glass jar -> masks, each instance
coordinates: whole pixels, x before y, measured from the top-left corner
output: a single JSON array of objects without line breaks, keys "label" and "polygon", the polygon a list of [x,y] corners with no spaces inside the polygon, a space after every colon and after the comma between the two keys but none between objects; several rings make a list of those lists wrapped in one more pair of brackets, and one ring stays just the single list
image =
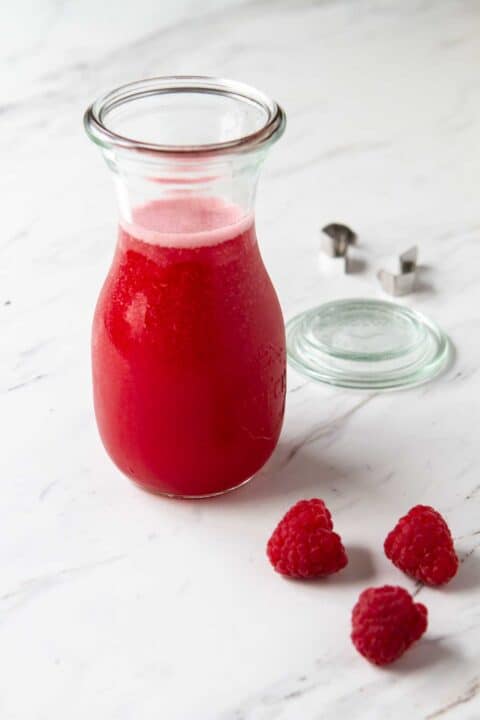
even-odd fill
[{"label": "glass jar", "polygon": [[285,397],[285,331],[280,305],[258,249],[254,223],[255,188],[267,149],[284,131],[285,116],[281,108],[262,93],[240,83],[194,76],[155,78],[126,85],[103,96],[89,107],[84,117],[88,135],[100,148],[114,179],[119,205],[119,231],[113,262],[98,299],[93,324],[92,347],[94,402],[98,427],[107,452],[123,473],[146,489],[171,496],[198,497],[223,493],[246,482],[262,467],[276,446],[283,420]]}]

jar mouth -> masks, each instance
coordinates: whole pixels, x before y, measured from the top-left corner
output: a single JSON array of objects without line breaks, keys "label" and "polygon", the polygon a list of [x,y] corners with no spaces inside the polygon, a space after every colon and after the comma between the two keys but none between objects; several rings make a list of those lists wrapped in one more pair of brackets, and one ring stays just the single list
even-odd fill
[{"label": "jar mouth", "polygon": [[284,110],[265,94],[243,83],[214,77],[192,75],[156,77],[127,84],[105,94],[88,107],[84,117],[85,129],[90,138],[104,149],[132,150],[149,154],[190,155],[246,152],[271,143],[283,133],[286,122]]}]

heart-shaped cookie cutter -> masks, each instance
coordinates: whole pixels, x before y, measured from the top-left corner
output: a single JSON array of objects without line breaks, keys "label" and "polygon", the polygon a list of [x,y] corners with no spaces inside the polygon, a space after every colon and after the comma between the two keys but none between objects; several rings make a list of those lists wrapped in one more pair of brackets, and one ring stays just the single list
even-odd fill
[{"label": "heart-shaped cookie cutter", "polygon": [[377,276],[385,292],[393,296],[401,296],[412,292],[414,288],[417,274],[418,246],[413,246],[399,256],[400,273],[396,274],[383,269],[378,271]]}]

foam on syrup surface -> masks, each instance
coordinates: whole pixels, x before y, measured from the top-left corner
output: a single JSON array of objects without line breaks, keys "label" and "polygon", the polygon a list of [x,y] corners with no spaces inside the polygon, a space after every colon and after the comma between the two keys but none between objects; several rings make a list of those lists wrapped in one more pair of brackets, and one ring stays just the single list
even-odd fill
[{"label": "foam on syrup surface", "polygon": [[213,197],[179,197],[153,201],[133,209],[133,222],[121,221],[121,226],[128,235],[153,245],[180,248],[193,248],[220,244],[247,231],[253,224],[252,214],[247,214],[238,206]]}]

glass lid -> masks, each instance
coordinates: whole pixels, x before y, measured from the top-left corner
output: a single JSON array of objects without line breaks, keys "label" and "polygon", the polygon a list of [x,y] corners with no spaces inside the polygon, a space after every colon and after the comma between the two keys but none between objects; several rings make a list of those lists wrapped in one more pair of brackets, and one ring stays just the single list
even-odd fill
[{"label": "glass lid", "polygon": [[287,323],[287,346],[289,363],[299,372],[320,382],[348,388],[379,389],[406,388],[426,382],[436,376],[447,364],[450,353],[450,344],[448,338],[437,325],[422,315],[402,305],[374,299],[345,299],[326,303],[296,316]]}]

